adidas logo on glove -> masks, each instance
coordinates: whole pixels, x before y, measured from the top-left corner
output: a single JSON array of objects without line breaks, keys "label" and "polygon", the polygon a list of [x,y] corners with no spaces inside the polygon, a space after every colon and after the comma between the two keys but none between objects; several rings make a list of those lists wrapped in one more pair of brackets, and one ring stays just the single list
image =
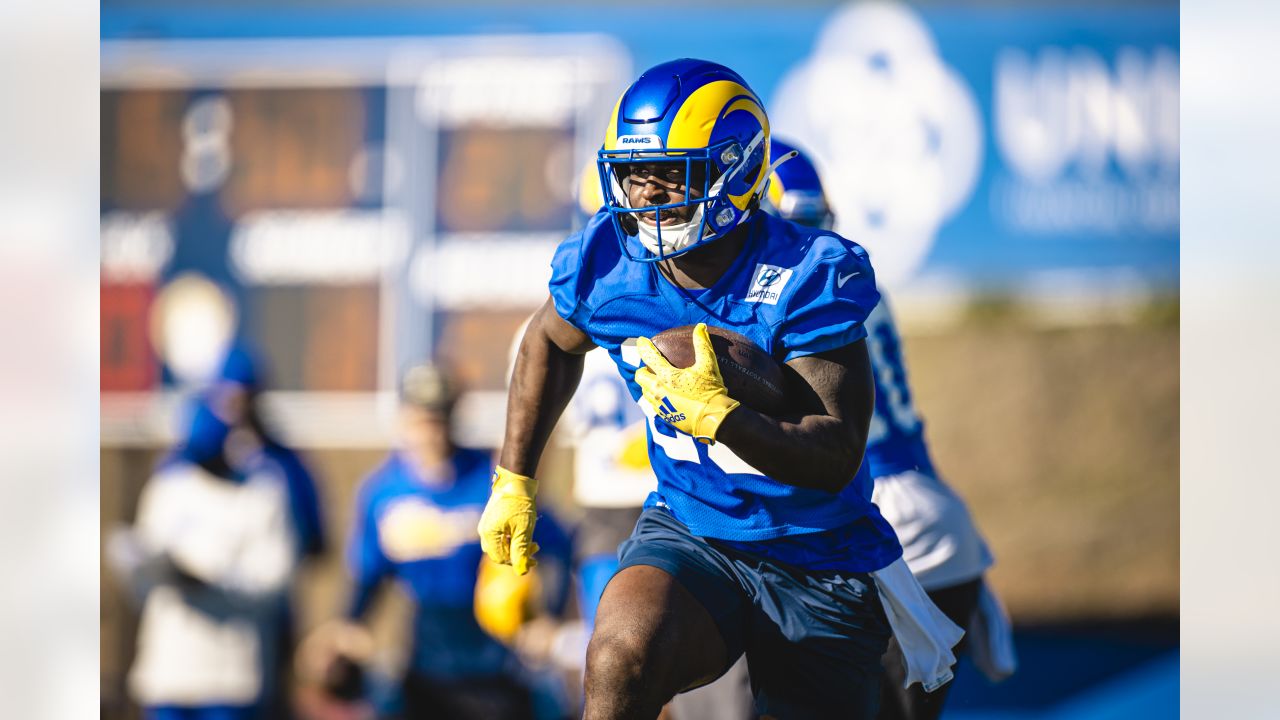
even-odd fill
[{"label": "adidas logo on glove", "polygon": [[679,412],[671,402],[669,398],[664,397],[661,405],[658,409],[659,418],[670,424],[682,421],[686,418],[685,414]]}]

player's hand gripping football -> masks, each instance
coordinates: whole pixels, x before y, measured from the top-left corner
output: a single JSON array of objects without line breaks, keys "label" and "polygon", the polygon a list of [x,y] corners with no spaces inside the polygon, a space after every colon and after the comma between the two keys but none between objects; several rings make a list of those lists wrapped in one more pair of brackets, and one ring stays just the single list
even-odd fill
[{"label": "player's hand gripping football", "polygon": [[482,514],[477,530],[480,536],[482,549],[494,562],[512,566],[519,575],[523,575],[538,564],[535,555],[539,548],[532,540],[536,519],[536,508],[534,499],[537,489],[537,480],[517,474],[498,466],[494,471],[491,495]]},{"label": "player's hand gripping football", "polygon": [[691,339],[695,357],[694,364],[687,368],[679,368],[672,366],[648,338],[638,338],[637,345],[644,366],[637,371],[635,378],[648,402],[653,406],[661,419],[705,444],[714,444],[717,431],[727,415],[741,404],[728,396],[706,325],[700,322],[694,329]]}]

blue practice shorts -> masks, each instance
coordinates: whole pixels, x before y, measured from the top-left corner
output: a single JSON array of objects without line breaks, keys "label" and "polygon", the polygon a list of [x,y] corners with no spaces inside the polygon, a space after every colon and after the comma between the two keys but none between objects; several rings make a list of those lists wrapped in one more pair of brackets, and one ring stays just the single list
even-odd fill
[{"label": "blue practice shorts", "polygon": [[713,617],[730,654],[723,673],[745,651],[757,712],[781,718],[873,718],[877,709],[882,673],[881,663],[891,632],[873,580],[868,574],[832,571],[812,572],[745,552],[694,535],[663,507],[645,509],[631,537],[619,548],[620,569],[638,565],[657,567],[675,577]]}]

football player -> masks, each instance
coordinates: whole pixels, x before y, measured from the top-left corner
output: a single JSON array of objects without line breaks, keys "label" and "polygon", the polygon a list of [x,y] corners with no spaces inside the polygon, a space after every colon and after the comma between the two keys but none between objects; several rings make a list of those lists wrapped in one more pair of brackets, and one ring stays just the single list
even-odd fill
[{"label": "football player", "polygon": [[[604,591],[588,651],[585,718],[652,718],[675,693],[713,681],[745,652],[758,712],[771,717],[873,717],[878,703],[882,656],[894,622],[924,630],[908,646],[925,650],[909,660],[930,687],[949,676],[958,629],[933,609],[901,560],[901,546],[871,501],[871,478],[862,465],[874,394],[864,321],[879,299],[864,249],[830,232],[809,230],[758,211],[769,168],[769,125],[763,106],[740,75],[716,63],[681,58],[649,69],[626,90],[614,108],[598,163],[605,208],[559,246],[552,262],[551,297],[528,324],[512,379],[504,443],[479,531],[485,552],[522,573],[535,565],[536,469],[547,439],[578,384],[586,351],[605,348],[647,418],[650,461],[659,482],[630,538],[619,548],[619,568]],[[727,396],[705,323],[734,329],[786,364],[790,410],[784,417],[765,416]],[[696,324],[692,339],[698,362],[684,369],[671,366],[647,339],[669,328]]]},{"label": "football player", "polygon": [[[864,459],[874,480],[873,500],[894,528],[903,547],[904,560],[936,605],[956,624],[968,630],[983,588],[983,573],[994,562],[963,501],[940,478],[933,465],[923,434],[923,423],[915,411],[901,345],[891,310],[882,292],[881,301],[865,320],[867,349],[872,361],[876,398]],[[793,155],[776,168],[765,195],[764,209],[783,218],[812,228],[831,229],[835,222],[817,170],[808,156],[775,137],[772,145],[775,156]],[[939,717],[951,683],[926,694],[918,684],[904,690],[901,651],[893,641],[883,663],[887,676],[878,717],[885,719],[927,720]]]}]

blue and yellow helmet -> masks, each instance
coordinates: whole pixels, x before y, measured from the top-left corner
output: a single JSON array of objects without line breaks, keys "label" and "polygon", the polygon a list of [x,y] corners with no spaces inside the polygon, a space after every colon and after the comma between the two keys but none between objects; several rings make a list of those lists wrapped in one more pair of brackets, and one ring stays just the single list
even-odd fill
[{"label": "blue and yellow helmet", "polygon": [[761,205],[767,212],[798,224],[829,230],[833,227],[834,217],[827,200],[819,174],[811,159],[805,154],[782,140],[773,139],[773,150],[780,160],[773,170]]},{"label": "blue and yellow helmet", "polygon": [[[658,65],[644,72],[623,94],[614,109],[597,162],[605,208],[611,212],[625,254],[633,260],[655,261],[673,257],[720,238],[745,221],[757,207],[769,173],[769,122],[762,104],[740,75],[721,65],[703,60],[680,59]],[[631,165],[656,162],[684,162],[686,183],[694,189],[681,202],[640,208],[630,208],[626,185]],[[696,207],[689,222],[663,227],[661,212],[692,205]],[[654,212],[652,226],[635,214]],[[634,252],[630,246],[636,237],[646,252]],[[693,197],[700,185],[701,197]]]}]

